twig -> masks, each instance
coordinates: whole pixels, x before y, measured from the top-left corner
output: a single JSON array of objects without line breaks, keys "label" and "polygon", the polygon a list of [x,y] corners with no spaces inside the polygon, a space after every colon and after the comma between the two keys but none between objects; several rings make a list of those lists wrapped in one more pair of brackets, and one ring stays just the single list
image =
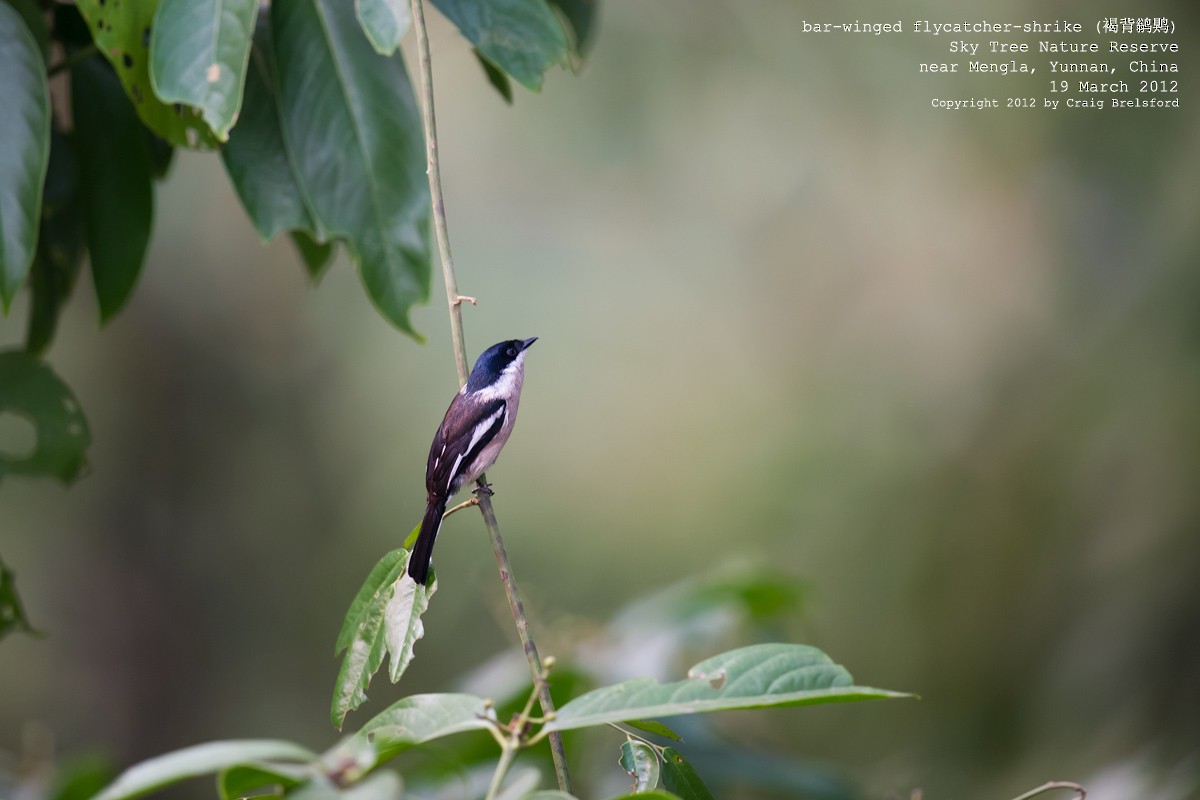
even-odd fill
[{"label": "twig", "polygon": [[[431,59],[422,0],[411,0],[413,24],[417,44],[422,104],[422,118],[425,131],[428,177],[430,186],[435,234],[437,239],[447,298],[454,354],[460,386],[465,385],[469,377],[461,310],[463,300],[475,301],[459,293],[451,253],[441,184],[434,107]],[[511,569],[489,496],[481,492],[478,504],[486,525],[515,624],[536,687],[543,715],[553,715],[554,707],[540,657],[529,630],[529,626]],[[572,790],[561,735],[555,731],[549,738],[559,788],[566,793]],[[516,753],[505,750],[502,754],[502,766],[506,767]],[[480,476],[479,483],[486,486],[486,476]],[[502,779],[503,773],[498,768],[497,777]]]},{"label": "twig", "polygon": [[1082,785],[1068,781],[1051,781],[1036,788],[1024,793],[1012,800],[1027,800],[1045,792],[1056,789],[1067,789],[1073,791],[1077,794],[1077,800],[1085,800],[1087,794],[1086,790]]},{"label": "twig", "polygon": [[48,77],[53,77],[62,72],[71,69],[77,64],[99,52],[96,45],[92,43],[78,49],[73,52],[58,63],[52,66],[48,70]]},{"label": "twig", "polygon": [[443,520],[447,518],[454,513],[463,509],[478,505],[479,501],[477,497],[473,497],[449,509],[443,513]]}]

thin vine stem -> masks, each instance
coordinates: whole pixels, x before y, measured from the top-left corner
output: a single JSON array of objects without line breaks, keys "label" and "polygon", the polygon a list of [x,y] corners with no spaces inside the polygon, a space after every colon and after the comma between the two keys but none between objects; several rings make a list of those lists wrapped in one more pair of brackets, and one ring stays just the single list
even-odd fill
[{"label": "thin vine stem", "polygon": [[[441,182],[436,127],[430,50],[422,0],[411,0],[413,27],[417,44],[422,104],[422,119],[425,132],[428,177],[430,185],[433,219],[447,298],[453,349],[460,386],[465,385],[469,377],[461,310],[461,303],[475,300],[459,293],[450,247]],[[481,492],[478,504],[491,540],[493,550],[517,631],[535,684],[543,715],[550,718],[554,713],[554,706],[540,656],[532,636],[489,496]],[[555,732],[550,735],[549,740],[559,788],[569,794],[571,785],[561,734]],[[515,754],[505,750],[501,759],[510,761]],[[480,476],[479,484],[486,487],[486,476]]]}]

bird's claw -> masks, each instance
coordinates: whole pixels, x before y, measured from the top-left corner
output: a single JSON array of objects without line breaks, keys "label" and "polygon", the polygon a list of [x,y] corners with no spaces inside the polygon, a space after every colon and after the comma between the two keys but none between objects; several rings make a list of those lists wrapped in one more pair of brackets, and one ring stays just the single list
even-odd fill
[{"label": "bird's claw", "polygon": [[486,496],[490,497],[494,495],[494,492],[490,484],[480,481],[472,491],[472,493],[477,497]]}]

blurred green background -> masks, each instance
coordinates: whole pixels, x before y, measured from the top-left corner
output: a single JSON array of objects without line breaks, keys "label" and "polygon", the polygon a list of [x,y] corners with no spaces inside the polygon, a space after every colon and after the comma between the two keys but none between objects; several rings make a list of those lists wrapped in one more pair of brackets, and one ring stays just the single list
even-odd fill
[{"label": "blurred green background", "polygon": [[[948,42],[913,36],[802,35],[801,21],[1050,17],[1040,3],[606,2],[584,76],[552,75],[541,97],[522,93],[510,110],[488,88],[466,46],[440,18],[432,30],[443,167],[460,290],[481,300],[464,311],[471,358],[494,340],[534,335],[519,429],[493,471],[497,511],[544,653],[569,654],[624,605],[651,590],[731,563],[770,564],[804,586],[804,612],[782,622],[780,635],[821,647],[868,685],[919,692],[924,700],[733,714],[714,721],[716,735],[842,773],[877,797],[1008,798],[1051,778],[1087,782],[1092,800],[1195,798],[1200,768],[1200,119],[1193,100],[1196,9],[1189,3],[1056,4],[1053,15],[1094,25],[1097,15],[1168,16],[1178,24],[1183,110],[934,112],[929,98],[1044,93],[1043,80],[916,75],[916,62],[940,59]],[[344,255],[315,290],[286,240],[260,245],[214,155],[181,154],[159,194],[151,253],[130,307],[101,332],[88,285],[81,283],[48,359],[78,395],[94,431],[90,475],[68,491],[50,482],[7,480],[0,489],[0,544],[42,640],[14,635],[0,645],[0,750],[17,751],[32,722],[52,732],[61,754],[103,749],[123,764],[213,737],[285,737],[320,748],[335,740],[326,715],[337,665],[331,649],[347,604],[377,557],[400,542],[422,514],[427,444],[456,385],[441,287],[413,319],[429,343],[417,347],[374,313]],[[352,727],[403,694],[442,689],[515,641],[483,527],[471,513],[448,521],[436,551],[440,582],[412,668],[397,687],[378,680]],[[0,323],[0,346],[21,342],[24,305]]]}]

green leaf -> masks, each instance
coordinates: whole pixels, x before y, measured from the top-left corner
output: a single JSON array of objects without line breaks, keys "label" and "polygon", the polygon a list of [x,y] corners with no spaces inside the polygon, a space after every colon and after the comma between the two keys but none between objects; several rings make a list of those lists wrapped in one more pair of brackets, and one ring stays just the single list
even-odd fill
[{"label": "green leaf", "polygon": [[57,130],[52,130],[50,163],[46,179],[37,254],[30,275],[31,300],[25,348],[30,354],[39,355],[45,351],[53,338],[61,310],[72,291],[78,275],[84,252],[84,229],[82,205],[78,196],[77,165],[73,149],[68,138]]},{"label": "green leaf", "polygon": [[668,747],[663,750],[662,782],[665,788],[678,795],[685,800],[714,800],[710,791],[692,765],[676,749]]},{"label": "green leaf", "polygon": [[365,774],[379,764],[414,746],[461,732],[487,729],[490,725],[485,701],[481,698],[466,694],[426,694],[407,697],[395,703],[366,723],[360,730],[343,740],[322,758],[326,764],[353,764],[358,774]]},{"label": "green leaf", "polygon": [[279,79],[282,123],[295,173],[317,221],[318,240],[343,236],[372,300],[386,318],[403,331],[419,339],[408,318],[411,306],[428,300],[431,279],[429,218],[431,213],[420,118],[400,53],[386,59],[373,51],[362,34],[350,4],[344,0],[295,0],[271,5],[271,21]]},{"label": "green leaf", "polygon": [[356,13],[360,24],[375,50],[382,55],[389,56],[393,54],[412,24],[411,11],[407,0],[355,0]]},{"label": "green leaf", "polygon": [[166,177],[173,159],[175,148],[168,142],[157,136],[148,129],[144,128],[151,167],[151,174],[155,180],[161,180]]},{"label": "green leaf", "polygon": [[513,91],[508,75],[483,56],[477,48],[473,52],[482,68],[488,81],[509,106],[513,104]]},{"label": "green leaf", "polygon": [[348,712],[358,707],[367,699],[366,690],[372,677],[382,664],[385,651],[391,655],[389,676],[394,684],[412,659],[415,643],[425,633],[420,617],[427,608],[429,599],[437,589],[436,574],[427,586],[419,586],[406,575],[408,552],[401,548],[386,554],[375,566],[352,602],[335,646],[335,656],[346,650],[336,683],[331,710],[331,720],[340,729]]},{"label": "green leaf", "polygon": [[218,140],[225,141],[241,107],[244,81],[258,6],[257,0],[158,0],[150,43],[150,78],[155,94],[165,103],[181,103],[195,107]]},{"label": "green leaf", "polygon": [[619,765],[634,779],[634,792],[638,794],[644,793],[654,789],[658,786],[660,774],[660,764],[656,753],[651,747],[644,743],[632,740],[625,740],[620,749]]},{"label": "green leaf", "polygon": [[12,632],[20,631],[29,634],[37,635],[37,631],[32,626],[25,615],[23,607],[15,588],[15,577],[2,560],[0,560],[0,640]]},{"label": "green leaf", "polygon": [[654,720],[635,719],[637,720],[628,720],[624,723],[629,726],[643,731],[649,733],[665,737],[677,741],[683,741],[681,736],[667,726]]},{"label": "green leaf", "polygon": [[652,791],[632,793],[613,798],[611,800],[682,800],[675,795],[666,791],[660,790],[652,790]]},{"label": "green leaf", "polygon": [[54,476],[67,483],[75,481],[85,465],[85,452],[91,440],[87,423],[75,398],[68,387],[43,363],[26,353],[18,351],[0,352],[0,413],[11,412],[29,420],[35,428],[36,443],[32,452],[27,455],[10,455],[0,452],[0,480],[7,474]]},{"label": "green leaf", "polygon": [[333,242],[320,243],[315,240],[312,235],[302,230],[296,230],[291,232],[291,237],[304,263],[311,280],[318,281],[322,276],[332,259],[335,246]]},{"label": "green leaf", "polygon": [[573,58],[573,67],[577,70],[582,63],[582,59],[590,48],[594,32],[597,4],[597,0],[548,0],[549,4],[555,9],[566,22],[566,26],[570,35],[570,42]]},{"label": "green leaf", "polygon": [[414,545],[417,538],[418,538],[421,524],[419,522],[406,538],[403,544],[404,548],[410,551]]},{"label": "green leaf", "polygon": [[525,800],[579,800],[574,795],[558,790],[542,790],[529,795]]},{"label": "green leaf", "polygon": [[6,3],[0,1],[0,95],[4,102],[4,111],[0,116],[0,210],[0,304],[7,315],[11,301],[26,279],[36,251],[44,181],[50,157],[50,100],[45,61],[36,38],[18,12]]},{"label": "green leaf", "polygon": [[92,754],[69,759],[58,768],[53,791],[47,796],[49,800],[92,800],[116,775],[116,770],[110,759],[104,756]]},{"label": "green leaf", "polygon": [[93,279],[103,322],[111,319],[127,302],[139,275],[149,242],[153,213],[153,195],[150,158],[143,129],[108,65],[95,58],[87,58],[71,70],[73,116],[83,192],[87,239]]},{"label": "green leaf", "polygon": [[150,46],[158,0],[77,0],[76,4],[86,21],[98,48],[113,66],[127,95],[141,120],[157,135],[176,146],[211,147],[216,143],[211,131],[195,109],[178,104],[168,104],[159,99],[153,90],[150,78]]},{"label": "green leaf", "polygon": [[50,38],[43,14],[43,10],[38,0],[0,0],[0,4],[6,2],[20,15],[28,29],[33,34],[44,62],[48,65],[50,56]]},{"label": "green leaf", "polygon": [[260,795],[269,787],[278,787],[282,790],[289,789],[302,783],[312,776],[312,767],[307,764],[279,764],[267,762],[255,762],[246,764],[238,764],[222,771],[217,778],[218,792],[221,800],[233,800],[251,795]]},{"label": "green leaf", "polygon": [[557,717],[545,727],[550,730],[566,730],[634,719],[737,709],[807,705],[895,697],[912,697],[905,694],[854,685],[850,674],[818,649],[802,645],[774,643],[749,646],[718,655],[701,662],[690,669],[686,679],[662,685],[651,679],[637,679],[591,691],[558,708]]},{"label": "green leaf", "polygon": [[535,91],[541,88],[544,73],[552,67],[569,64],[569,50],[566,33],[555,14],[545,0],[434,0],[434,5],[457,26],[464,36],[489,60],[527,88]]},{"label": "green leaf", "polygon": [[390,655],[389,676],[392,683],[397,682],[413,658],[413,651],[416,641],[424,636],[424,629],[421,617],[428,608],[429,599],[436,590],[436,574],[427,587],[405,577],[398,581],[385,609],[384,630],[386,645]]},{"label": "green leaf", "polygon": [[140,796],[187,779],[221,771],[245,763],[267,760],[298,762],[312,762],[317,756],[305,748],[289,742],[274,740],[226,740],[212,742],[181,749],[147,760],[128,769],[93,800],[123,800]]},{"label": "green leaf", "polygon": [[245,209],[259,235],[268,241],[286,229],[307,231],[315,241],[325,240],[325,236],[311,210],[304,188],[295,172],[292,152],[281,119],[281,99],[269,14],[259,15],[245,83],[245,98],[240,120],[221,149],[224,166]]},{"label": "green leaf", "polygon": [[29,279],[32,294],[27,328],[26,351],[39,356],[49,345],[56,330],[61,309],[73,290],[84,255],[84,218],[79,186],[77,161],[70,139],[55,128],[51,135],[51,157],[46,179],[37,254]]}]

